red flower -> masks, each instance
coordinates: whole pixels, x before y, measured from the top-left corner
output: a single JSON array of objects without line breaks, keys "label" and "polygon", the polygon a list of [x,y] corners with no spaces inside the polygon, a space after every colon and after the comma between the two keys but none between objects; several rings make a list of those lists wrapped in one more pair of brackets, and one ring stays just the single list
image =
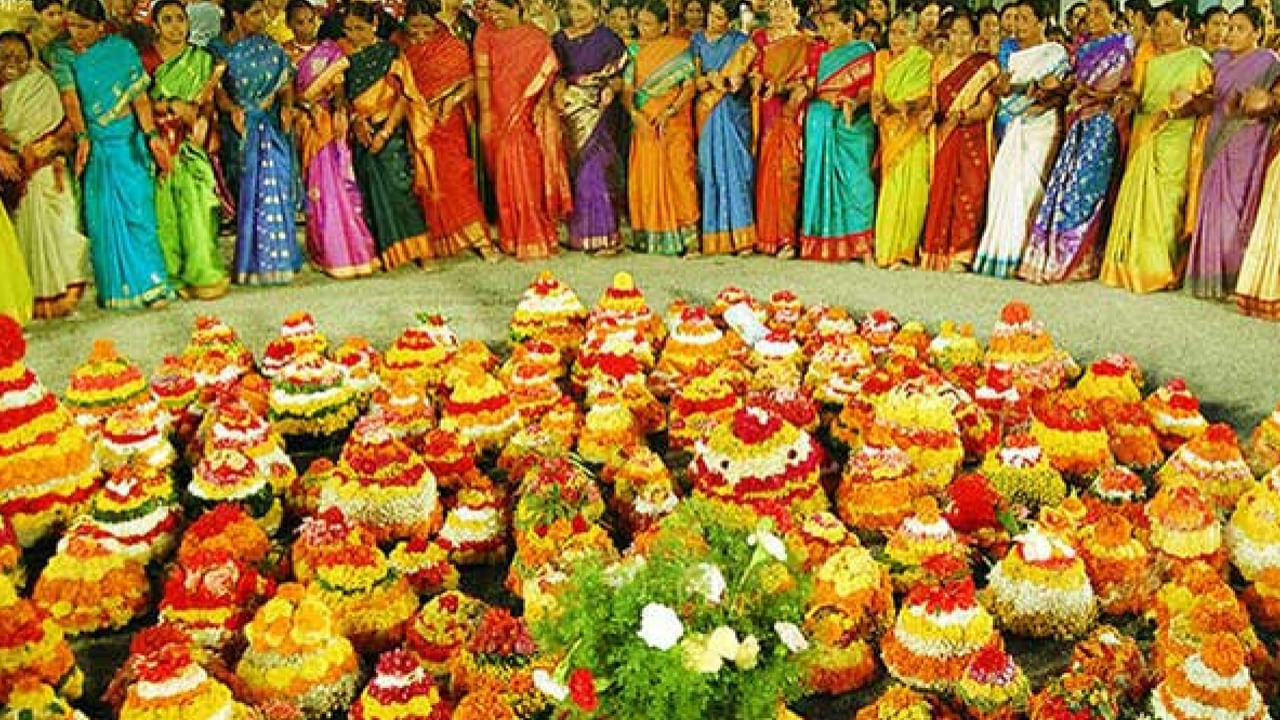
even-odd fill
[{"label": "red flower", "polygon": [[594,679],[590,671],[585,668],[578,668],[571,673],[568,682],[570,696],[574,703],[588,713],[592,712],[598,707],[599,701],[595,687]]},{"label": "red flower", "polygon": [[25,355],[26,345],[21,327],[14,318],[8,315],[0,315],[0,357],[0,366],[8,366],[21,361]]}]

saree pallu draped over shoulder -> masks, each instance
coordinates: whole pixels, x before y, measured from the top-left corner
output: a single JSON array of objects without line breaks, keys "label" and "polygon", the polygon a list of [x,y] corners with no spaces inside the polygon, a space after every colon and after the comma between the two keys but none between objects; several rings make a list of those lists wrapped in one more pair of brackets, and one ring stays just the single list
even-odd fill
[{"label": "saree pallu draped over shoulder", "polygon": [[40,69],[33,68],[21,77],[5,84],[0,91],[0,108],[3,129],[16,144],[26,175],[13,218],[14,228],[35,296],[34,318],[51,318],[71,312],[82,297],[88,279],[89,241],[79,230],[80,213],[70,170],[58,147],[57,133],[65,120],[59,90],[53,78]]},{"label": "saree pallu draped over shoulder", "polygon": [[107,35],[75,58],[72,68],[92,150],[82,178],[85,225],[89,238],[99,305],[116,309],[141,307],[172,297],[156,230],[155,191],[151,157],[131,107],[133,102],[146,91],[149,81],[134,45],[119,36]]},{"label": "saree pallu draped over shoulder", "polygon": [[571,248],[582,250],[616,248],[621,245],[615,199],[610,179],[619,161],[619,151],[615,134],[618,108],[616,102],[603,103],[604,95],[621,76],[629,58],[626,46],[610,29],[600,25],[586,35],[571,38],[563,29],[551,41],[561,66],[565,83],[563,117],[567,139],[568,158],[573,184],[573,211],[568,220],[568,237]]},{"label": "saree pallu draped over shoulder", "polygon": [[753,182],[755,169],[752,147],[751,111],[743,96],[748,92],[746,77],[758,50],[745,33],[732,30],[712,41],[702,32],[695,33],[691,41],[691,49],[704,74],[718,73],[720,78],[738,77],[744,84],[736,93],[722,87],[701,91],[695,102],[695,117],[699,181],[701,185],[701,253],[720,254],[752,250],[756,243]]},{"label": "saree pallu draped over shoulder", "polygon": [[1175,91],[1183,89],[1195,95],[1208,89],[1213,82],[1209,58],[1201,48],[1189,47],[1151,58],[1143,75],[1140,111],[1135,120],[1127,164],[1117,197],[1100,278],[1102,283],[1140,293],[1152,292],[1175,287],[1179,283],[1184,252],[1180,242],[1192,139],[1196,123],[1195,118],[1180,118],[1164,121],[1164,111],[1178,111],[1171,98]]},{"label": "saree pallu draped over shoulder", "polygon": [[[376,153],[358,141],[352,148],[353,163],[356,177],[364,195],[364,210],[366,223],[372,233],[384,268],[389,270],[407,262],[424,260],[432,257],[432,249],[418,195],[415,191],[428,185],[430,179],[422,177],[430,166],[415,160],[413,143],[413,119],[410,115],[392,131],[381,149]],[[398,49],[389,43],[379,42],[349,56],[346,89],[352,112],[368,122],[374,134],[382,132],[396,105],[414,85],[414,80]]]},{"label": "saree pallu draped over shoulder", "polygon": [[[419,194],[436,257],[448,257],[468,249],[488,250],[491,246],[490,232],[475,180],[476,168],[470,145],[471,129],[468,125],[469,99],[456,103],[446,115],[440,116],[437,110],[422,137],[414,140],[423,143],[417,155],[424,160],[418,166],[430,174],[430,184],[419,183]],[[473,65],[470,48],[446,28],[441,27],[422,43],[405,47],[404,56],[415,81],[417,98],[428,107],[439,108],[471,88]],[[430,168],[422,167],[429,157]]]},{"label": "saree pallu draped over shoulder", "polygon": [[379,267],[375,243],[364,217],[364,204],[355,175],[350,147],[340,127],[345,121],[333,101],[333,92],[350,64],[338,43],[325,39],[303,54],[298,61],[294,87],[298,97],[304,100],[309,108],[306,120],[300,123],[296,132],[305,182],[306,241],[311,262],[324,273],[336,278],[349,278],[369,275]]},{"label": "saree pallu draped over shoulder", "polygon": [[759,51],[754,69],[773,90],[773,96],[756,102],[757,150],[756,203],[757,221],[757,251],[771,255],[795,245],[798,228],[798,215],[803,167],[803,126],[804,104],[791,102],[789,88],[807,79],[810,39],[802,34],[793,34],[771,41],[766,30],[758,30],[751,36]]},{"label": "saree pallu draped over shoulder", "polygon": [[1037,212],[1030,239],[1019,269],[1019,276],[1031,282],[1046,283],[1092,279],[1097,275],[1100,258],[1100,236],[1107,218],[1107,202],[1119,176],[1117,159],[1121,154],[1120,120],[1113,109],[1115,93],[1127,85],[1132,75],[1135,45],[1130,34],[1115,34],[1087,42],[1077,51],[1075,62],[1076,85],[1093,93],[1068,110],[1065,135],[1052,170],[1044,198]]},{"label": "saree pallu draped over shoulder", "polygon": [[871,167],[875,145],[875,128],[866,103],[847,117],[842,108],[827,98],[851,99],[872,88],[875,66],[875,48],[869,42],[856,41],[822,52],[817,62],[815,98],[810,103],[806,120],[803,211],[801,225],[801,258],[828,261],[845,261],[872,252],[876,196]]},{"label": "saree pallu draped over shoulder", "polygon": [[682,38],[667,36],[646,44],[632,46],[633,60],[627,71],[629,82],[634,88],[634,105],[643,119],[634,123],[628,185],[633,249],[642,252],[674,255],[697,250],[697,229],[700,210],[697,192],[691,104],[685,103],[659,128],[659,119],[681,100],[685,86],[693,81],[696,70],[688,41]]},{"label": "saree pallu draped over shoulder", "polygon": [[1280,139],[1273,136],[1265,165],[1266,174],[1258,205],[1258,211],[1246,249],[1235,291],[1235,301],[1241,312],[1247,315],[1280,322],[1280,163],[1275,161],[1280,149],[1276,146]]},{"label": "saree pallu draped over shoulder", "polygon": [[501,30],[487,23],[478,30],[475,43],[477,77],[489,79],[492,127],[485,147],[499,205],[500,240],[503,251],[525,260],[549,257],[556,252],[558,240],[557,221],[572,211],[572,200],[558,117],[546,96],[560,69],[546,33],[530,24]]},{"label": "saree pallu draped over shoulder", "polygon": [[[178,112],[157,112],[155,116],[157,125],[168,145],[173,158],[171,171],[158,179],[156,199],[157,229],[168,273],[173,283],[196,298],[211,299],[224,295],[230,280],[217,246],[221,211],[215,172],[203,145],[210,131],[210,117],[199,115],[192,126]],[[189,46],[176,56],[160,63],[153,72],[152,97],[158,101],[179,101],[199,107],[209,102],[222,73],[211,55],[199,48]]]},{"label": "saree pallu draped over shoulder", "polygon": [[[928,206],[921,252],[921,266],[930,270],[947,270],[959,266],[967,266],[973,262],[985,217],[987,188],[990,177],[991,147],[991,121],[987,120],[963,123],[947,120],[937,127]],[[934,98],[938,115],[945,118],[949,113],[975,110],[1001,69],[989,55],[975,53],[943,73],[940,68],[934,79]]]},{"label": "saree pallu draped over shoulder", "polygon": [[239,186],[237,237],[233,280],[241,284],[288,284],[301,268],[302,258],[296,232],[295,153],[292,143],[282,129],[277,92],[291,80],[292,64],[281,46],[265,35],[252,35],[237,42],[227,54],[228,75],[234,100],[245,113],[245,133],[241,147],[242,168]]},{"label": "saree pallu draped over shoulder", "polygon": [[1191,244],[1186,283],[1193,293],[1199,297],[1226,298],[1234,291],[1258,208],[1266,167],[1269,125],[1265,120],[1246,116],[1240,108],[1240,99],[1251,87],[1270,92],[1280,74],[1280,60],[1273,51],[1261,48],[1236,58],[1227,50],[1220,51],[1214,58],[1215,108],[1208,128],[1195,229]]},{"label": "saree pallu draped over shoulder", "polygon": [[[883,115],[879,120],[881,184],[876,216],[875,239],[875,262],[882,267],[914,262],[927,212],[930,176],[929,134],[918,122],[919,111],[905,112],[897,111]],[[932,54],[917,46],[913,46],[895,58],[885,50],[876,55],[876,86],[888,102],[899,106],[927,101],[930,93],[932,64]]]}]

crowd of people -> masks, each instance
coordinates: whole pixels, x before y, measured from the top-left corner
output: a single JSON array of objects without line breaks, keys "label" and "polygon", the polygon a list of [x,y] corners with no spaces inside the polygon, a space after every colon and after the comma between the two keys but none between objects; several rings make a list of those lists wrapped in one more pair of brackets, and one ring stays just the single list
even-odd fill
[{"label": "crowd of people", "polygon": [[[1037,0],[978,11],[928,0],[893,14],[886,0],[817,0],[799,9],[789,0],[680,0],[598,5],[599,0],[483,0],[474,8],[455,0],[314,5],[308,0],[158,0],[146,7],[123,0],[35,0],[31,28],[0,33],[0,171],[8,214],[0,211],[0,311],[48,319],[74,311],[91,277],[99,305],[111,308],[153,307],[181,297],[217,298],[232,284],[288,284],[306,260],[332,277],[349,278],[471,251],[486,259],[548,257],[561,245],[603,256],[624,250],[672,255],[753,254],[979,273],[1040,283],[1092,279],[1140,293],[1187,286],[1199,297],[1233,299],[1245,313],[1280,320],[1280,169],[1271,135],[1280,111],[1280,60],[1270,0],[1198,13],[1176,0],[1164,5],[1093,0],[1071,7],[1061,27]],[[217,247],[224,223],[235,227],[235,255],[228,268]]]}]

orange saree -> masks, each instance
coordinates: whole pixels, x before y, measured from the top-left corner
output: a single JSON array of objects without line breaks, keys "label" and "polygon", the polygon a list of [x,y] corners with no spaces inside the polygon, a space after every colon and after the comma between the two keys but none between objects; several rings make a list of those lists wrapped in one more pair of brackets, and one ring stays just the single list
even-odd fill
[{"label": "orange saree", "polygon": [[806,35],[796,34],[771,40],[765,30],[759,30],[751,38],[759,49],[754,69],[770,96],[757,98],[757,181],[756,196],[757,218],[757,251],[771,255],[796,244],[799,200],[802,180],[804,103],[791,101],[791,93],[803,86],[808,74],[808,52],[810,41]]}]

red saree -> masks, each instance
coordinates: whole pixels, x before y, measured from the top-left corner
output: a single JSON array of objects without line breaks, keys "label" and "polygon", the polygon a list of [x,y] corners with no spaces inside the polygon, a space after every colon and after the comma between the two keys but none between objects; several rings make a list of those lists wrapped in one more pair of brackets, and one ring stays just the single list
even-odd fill
[{"label": "red saree", "polygon": [[474,161],[470,154],[467,109],[470,99],[457,102],[443,118],[438,114],[442,105],[464,95],[474,72],[469,46],[442,26],[423,43],[404,47],[404,56],[412,71],[416,86],[428,108],[431,119],[424,140],[432,157],[434,176],[432,185],[423,188],[419,199],[426,217],[435,255],[441,257],[451,256],[469,248],[480,248],[489,246],[489,230],[474,180]]},{"label": "red saree", "polygon": [[560,68],[546,34],[530,24],[502,30],[486,22],[477,32],[475,43],[477,81],[489,87],[490,136],[486,140],[486,152],[499,205],[500,242],[503,250],[522,259],[544,258],[555,254],[558,240],[557,223],[571,208],[571,194],[558,119],[546,96]]},{"label": "red saree", "polygon": [[[973,261],[982,233],[987,199],[991,154],[989,120],[961,124],[948,120],[938,125],[931,187],[923,239],[921,266],[929,270],[947,270],[955,263],[969,264]],[[979,53],[970,56],[950,70],[934,67],[934,102],[940,117],[954,111],[973,111],[980,104],[983,94],[999,73],[999,67],[991,56]]]},{"label": "red saree", "polygon": [[761,30],[753,34],[752,41],[760,48],[753,69],[774,91],[770,98],[757,100],[757,132],[758,152],[756,200],[757,251],[771,255],[796,244],[799,200],[802,180],[804,103],[789,104],[790,93],[807,79],[809,38],[799,33],[771,41],[766,31]]}]

